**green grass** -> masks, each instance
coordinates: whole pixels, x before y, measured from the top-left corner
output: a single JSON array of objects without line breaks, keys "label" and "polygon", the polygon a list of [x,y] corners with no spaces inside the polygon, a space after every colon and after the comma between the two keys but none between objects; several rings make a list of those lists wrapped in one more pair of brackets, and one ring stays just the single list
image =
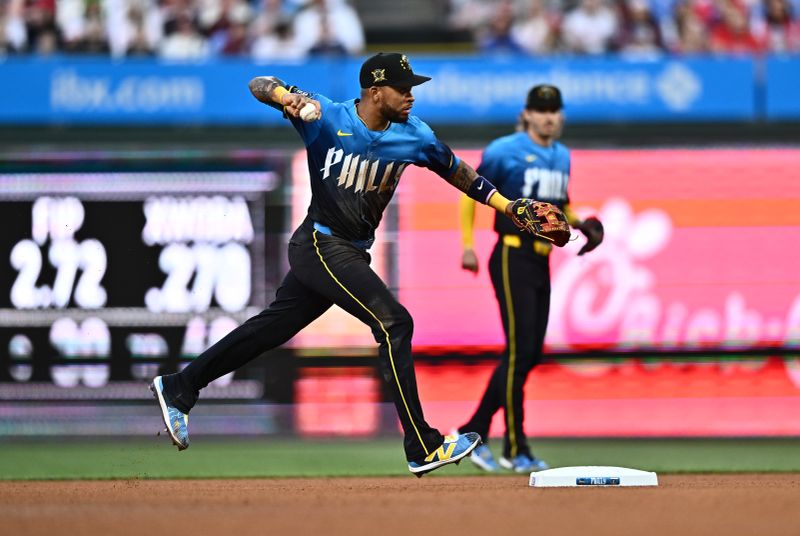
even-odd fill
[{"label": "green grass", "polygon": [[[176,478],[296,477],[347,476],[408,476],[400,440],[353,441],[349,440],[314,441],[262,439],[231,439],[197,438],[189,450],[178,453],[163,437],[150,439],[112,440],[67,440],[50,438],[34,441],[0,441],[0,480],[58,479]],[[704,439],[634,440],[549,440],[535,441],[536,454],[546,459],[554,466],[585,465],[608,465],[630,467],[666,473],[708,472],[800,472],[800,439],[752,439],[710,440]],[[480,473],[468,461],[458,467],[448,466],[432,475],[472,475]],[[499,442],[494,441],[495,454]]]}]

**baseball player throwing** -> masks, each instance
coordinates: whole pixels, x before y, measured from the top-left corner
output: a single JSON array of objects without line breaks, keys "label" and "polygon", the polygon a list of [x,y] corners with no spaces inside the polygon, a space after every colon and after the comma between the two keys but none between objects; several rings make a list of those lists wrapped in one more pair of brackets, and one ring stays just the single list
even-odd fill
[{"label": "baseball player throwing", "polygon": [[288,253],[290,269],[268,308],[251,318],[192,361],[181,373],[155,377],[151,385],[171,439],[180,451],[188,447],[188,415],[198,398],[200,391],[212,381],[240,367],[266,351],[284,343],[335,304],[368,325],[379,345],[379,362],[383,378],[391,392],[404,434],[404,448],[409,470],[418,477],[443,465],[459,461],[481,443],[479,433],[444,436],[426,423],[418,395],[411,352],[412,318],[370,267],[370,249],[376,229],[407,164],[426,167],[472,198],[512,217],[517,224],[531,226],[531,200],[522,199],[512,202],[499,193],[492,183],[456,157],[447,145],[438,140],[429,126],[410,113],[414,100],[412,88],[430,79],[414,73],[406,55],[380,53],[364,61],[360,71],[361,98],[339,103],[318,94],[307,93],[272,76],[256,77],[248,84],[255,99],[284,112],[305,143],[313,195],[307,216],[290,239]]}]

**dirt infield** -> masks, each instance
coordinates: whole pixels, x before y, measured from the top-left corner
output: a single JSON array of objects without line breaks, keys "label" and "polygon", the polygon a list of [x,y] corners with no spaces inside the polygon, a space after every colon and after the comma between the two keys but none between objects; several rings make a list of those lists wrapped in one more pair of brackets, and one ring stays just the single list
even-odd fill
[{"label": "dirt infield", "polygon": [[518,532],[551,536],[571,534],[724,535],[798,535],[800,528],[800,474],[719,475],[661,476],[659,488],[530,489],[525,476],[479,477],[371,478],[154,481],[150,480],[34,482],[0,482],[0,533],[11,535],[38,534],[103,536],[162,534],[201,535],[206,534],[347,535],[368,534],[416,536],[454,534],[485,534],[496,536]]}]

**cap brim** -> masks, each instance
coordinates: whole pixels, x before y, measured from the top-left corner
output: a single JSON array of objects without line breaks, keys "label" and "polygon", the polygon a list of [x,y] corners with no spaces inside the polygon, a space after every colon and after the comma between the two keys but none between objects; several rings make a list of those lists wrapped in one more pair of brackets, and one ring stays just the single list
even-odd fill
[{"label": "cap brim", "polygon": [[431,80],[431,77],[420,75],[414,74],[411,78],[412,81],[411,86],[416,86]]},{"label": "cap brim", "polygon": [[409,77],[401,80],[390,81],[380,85],[385,85],[395,87],[410,87],[419,85],[431,80],[431,77],[420,75],[414,74]]}]

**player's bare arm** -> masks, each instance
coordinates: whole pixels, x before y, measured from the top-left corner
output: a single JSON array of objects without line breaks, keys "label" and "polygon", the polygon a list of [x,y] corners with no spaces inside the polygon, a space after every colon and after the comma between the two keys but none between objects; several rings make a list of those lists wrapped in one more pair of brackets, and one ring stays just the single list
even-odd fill
[{"label": "player's bare arm", "polygon": [[264,103],[269,103],[273,102],[281,104],[280,99],[274,97],[275,90],[279,87],[286,89],[283,81],[273,76],[262,76],[253,78],[249,84],[249,89],[255,98]]},{"label": "player's bare arm", "polygon": [[[460,161],[454,173],[444,179],[454,186],[471,197],[470,193],[472,188],[479,189],[486,187],[482,183],[489,184],[488,181],[478,174],[477,171],[463,161]],[[509,215],[512,202],[500,194],[499,192],[495,191],[488,200],[487,204],[499,211]]]},{"label": "player's bare arm", "polygon": [[262,76],[253,78],[249,84],[249,88],[254,97],[261,102],[272,106],[277,105],[281,107],[286,114],[295,117],[299,117],[300,111],[308,102],[312,103],[320,112],[320,104],[315,100],[311,99],[304,95],[292,92],[292,88],[287,88],[286,84],[278,78],[273,76]]},{"label": "player's bare arm", "polygon": [[552,242],[562,248],[569,240],[570,235],[567,219],[558,207],[549,203],[540,202],[533,199],[521,198],[512,202],[497,191],[493,184],[466,163],[460,161],[455,171],[445,179],[465,193],[472,199],[488,205],[509,217],[516,226],[523,230]]}]

